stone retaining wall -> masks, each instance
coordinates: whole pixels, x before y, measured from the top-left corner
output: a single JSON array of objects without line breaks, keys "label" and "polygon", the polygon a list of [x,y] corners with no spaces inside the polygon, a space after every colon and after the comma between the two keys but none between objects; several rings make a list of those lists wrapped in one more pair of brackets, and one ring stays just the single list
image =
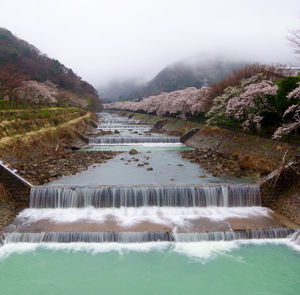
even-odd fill
[{"label": "stone retaining wall", "polygon": [[294,162],[290,162],[284,167],[279,168],[274,171],[268,175],[261,181],[260,185],[261,189],[262,205],[265,206],[269,206],[272,202],[276,201],[279,197],[285,194],[296,184],[299,179],[299,163]]},{"label": "stone retaining wall", "polygon": [[30,192],[32,185],[12,170],[8,168],[1,163],[0,164],[0,182],[2,185],[5,191],[12,199],[15,203],[17,208],[18,207],[20,206],[24,206],[28,207],[29,205],[30,196]]}]

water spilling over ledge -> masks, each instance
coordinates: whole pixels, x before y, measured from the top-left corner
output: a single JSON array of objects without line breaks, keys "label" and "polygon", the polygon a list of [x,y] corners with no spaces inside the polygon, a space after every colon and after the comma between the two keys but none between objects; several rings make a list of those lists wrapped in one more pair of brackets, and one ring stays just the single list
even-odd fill
[{"label": "water spilling over ledge", "polygon": [[124,137],[102,136],[104,137],[91,138],[89,139],[89,143],[98,144],[117,144],[136,143],[180,143],[180,137],[170,136],[148,136],[128,137]]},{"label": "water spilling over ledge", "polygon": [[249,185],[209,185],[203,186],[199,185],[183,186],[138,186],[134,187],[118,186],[86,186],[88,187],[73,186],[51,187],[38,186],[31,189],[30,200],[30,208],[79,208],[92,206],[96,208],[115,207],[140,207],[144,206],[173,207],[206,207],[210,206],[233,207],[240,207],[261,206],[261,200],[260,187],[257,185]]},{"label": "water spilling over ledge", "polygon": [[97,129],[105,130],[106,129],[111,129],[116,130],[114,129],[121,130],[126,129],[124,130],[133,129],[133,130],[140,129],[145,129],[149,130],[153,127],[149,125],[128,125],[118,124],[120,125],[112,124],[100,124]]},{"label": "water spilling over ledge", "polygon": [[291,242],[295,243],[295,244],[300,246],[300,231],[298,231],[300,230],[296,231],[292,234],[290,238]]},{"label": "water spilling over ledge", "polygon": [[131,124],[129,123],[135,124],[139,123],[139,120],[132,120],[125,118],[119,117],[115,119],[102,119],[100,118],[101,125],[102,124],[109,124],[120,123]]},{"label": "water spilling over ledge", "polygon": [[291,229],[281,228],[274,228],[276,229],[244,230],[228,232],[189,233],[156,232],[56,232],[34,233],[8,233],[4,234],[4,243],[40,243],[44,242],[55,243],[71,243],[75,242],[98,243],[112,242],[123,243],[136,243],[155,242],[159,241],[163,242],[190,242],[213,241],[228,241],[250,239],[273,239],[286,238],[295,231]]}]

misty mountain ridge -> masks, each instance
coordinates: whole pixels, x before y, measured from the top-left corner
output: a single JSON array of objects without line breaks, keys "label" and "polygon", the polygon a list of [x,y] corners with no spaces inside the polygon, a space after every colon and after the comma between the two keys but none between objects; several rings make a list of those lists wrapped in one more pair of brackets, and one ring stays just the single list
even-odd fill
[{"label": "misty mountain ridge", "polygon": [[200,88],[221,80],[227,75],[232,73],[232,72],[245,66],[248,62],[230,60],[219,57],[208,56],[205,60],[203,56],[196,56],[167,66],[158,73],[154,78],[147,82],[141,83],[133,79],[121,81],[112,81],[108,86],[97,89],[102,99],[108,101],[125,100],[123,99],[135,100],[164,92],[169,92],[182,89],[189,87],[193,87]]}]

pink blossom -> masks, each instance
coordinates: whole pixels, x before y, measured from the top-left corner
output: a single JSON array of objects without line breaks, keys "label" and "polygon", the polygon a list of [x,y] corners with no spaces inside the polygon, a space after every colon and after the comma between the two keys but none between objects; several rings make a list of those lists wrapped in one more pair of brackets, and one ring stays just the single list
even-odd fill
[{"label": "pink blossom", "polygon": [[291,121],[290,123],[285,124],[277,129],[273,136],[273,139],[278,139],[282,137],[282,135],[291,133],[294,130],[300,127],[300,106],[298,105],[292,105],[286,110],[283,116],[284,118],[292,116]]},{"label": "pink blossom", "polygon": [[191,87],[181,90],[173,91],[168,93],[164,92],[157,95],[146,98],[138,102],[126,101],[122,102],[118,102],[111,104],[105,104],[104,107],[107,108],[135,111],[143,111],[147,113],[155,113],[159,116],[170,114],[176,115],[180,118],[186,120],[187,115],[192,114],[192,115],[207,111],[206,102],[210,88],[206,86],[198,89]]},{"label": "pink blossom", "polygon": [[293,98],[300,99],[300,82],[296,83],[299,85],[298,87],[293,90],[293,91],[288,94],[287,98],[288,100]]},{"label": "pink blossom", "polygon": [[32,80],[28,81],[24,81],[22,82],[20,87],[19,87],[14,90],[15,94],[17,100],[27,102],[39,104],[40,103],[45,104],[49,104],[56,103],[57,101],[55,97],[57,95],[57,91],[55,86],[53,83],[45,82],[47,83],[42,83],[35,81]]},{"label": "pink blossom", "polygon": [[277,94],[278,86],[267,80],[263,80],[263,81],[246,86],[244,91],[238,96],[232,98],[228,101],[226,113],[227,116],[242,122],[242,126],[246,129],[248,129],[252,126],[257,128],[261,128],[261,122],[264,118],[260,115],[264,112],[274,112],[274,110],[269,102],[268,98]]}]

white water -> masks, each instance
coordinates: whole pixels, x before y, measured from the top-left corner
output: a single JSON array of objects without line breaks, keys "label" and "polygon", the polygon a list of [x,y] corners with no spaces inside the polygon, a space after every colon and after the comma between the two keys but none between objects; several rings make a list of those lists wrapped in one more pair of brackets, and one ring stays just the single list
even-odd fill
[{"label": "white water", "polygon": [[138,136],[134,137],[126,136],[128,137],[116,136],[101,136],[103,137],[90,138],[89,141],[90,145],[95,143],[100,144],[121,144],[126,143],[124,144],[133,143],[180,143],[180,137],[170,136]]},{"label": "white water", "polygon": [[45,219],[57,223],[67,223],[76,222],[82,220],[102,223],[109,219],[113,218],[120,226],[132,226],[138,223],[147,221],[155,224],[159,224],[169,226],[177,226],[189,228],[190,224],[190,221],[201,218],[207,218],[214,221],[223,221],[229,218],[244,218],[264,216],[268,217],[271,210],[263,207],[237,207],[233,208],[215,207],[208,207],[204,208],[194,207],[150,207],[128,208],[124,207],[118,208],[110,208],[96,209],[92,207],[86,208],[73,208],[63,209],[59,208],[55,209],[26,209],[19,213],[18,218],[22,219],[26,219],[26,222],[34,222]]},{"label": "white water", "polygon": [[198,259],[202,262],[206,262],[208,259],[212,259],[218,256],[227,254],[234,250],[246,245],[284,245],[296,251],[300,251],[300,246],[298,246],[288,239],[269,239],[225,241],[209,241],[201,242],[179,243],[158,242],[140,243],[132,243],[128,244],[122,243],[44,243],[16,243],[6,244],[0,248],[0,260],[4,259],[13,254],[17,254],[21,255],[26,253],[35,251],[38,249],[44,249],[54,251],[63,251],[75,253],[78,252],[87,252],[95,255],[101,253],[116,252],[123,255],[129,252],[142,252],[146,253],[152,251],[163,251],[167,249],[174,252],[187,256]]},{"label": "white water", "polygon": [[126,146],[136,146],[153,147],[179,147],[184,146],[182,143],[178,142],[169,143],[167,142],[153,142],[151,143],[147,142],[129,143],[97,143],[93,142],[92,144],[94,145],[105,146],[121,146],[119,145]]},{"label": "white water", "polygon": [[55,243],[72,243],[76,242],[99,243],[108,243],[112,242],[125,243],[145,243],[161,241],[162,242],[182,242],[217,241],[226,241],[250,239],[273,239],[286,238],[293,233],[293,230],[285,228],[271,228],[269,229],[251,229],[232,231],[220,232],[216,231],[210,232],[202,232],[182,233],[161,231],[155,232],[146,231],[140,232],[122,232],[74,232],[70,231],[64,232],[41,232],[37,233],[25,232],[20,232],[4,233],[4,238],[3,240],[5,244],[12,243],[21,243],[25,242],[30,243],[40,243],[44,242]]}]

